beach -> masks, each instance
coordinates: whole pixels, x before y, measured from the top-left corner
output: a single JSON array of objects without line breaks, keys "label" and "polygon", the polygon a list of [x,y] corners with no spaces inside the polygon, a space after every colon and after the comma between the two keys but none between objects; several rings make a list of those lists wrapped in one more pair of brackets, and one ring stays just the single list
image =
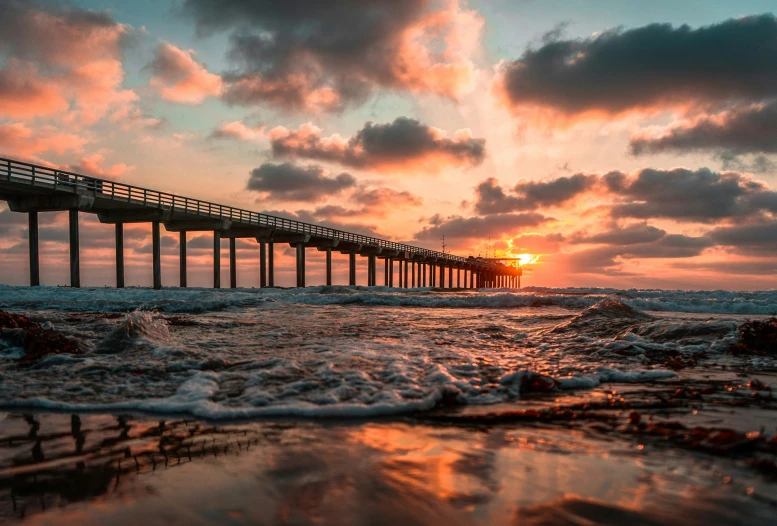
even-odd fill
[{"label": "beach", "polygon": [[107,524],[117,523],[244,524],[773,524],[777,515],[775,400],[777,361],[770,356],[731,354],[739,326],[747,319],[764,319],[777,310],[777,293],[590,289],[454,290],[323,287],[283,289],[80,289],[0,287],[0,310],[26,316],[78,343],[80,352],[23,360],[24,352],[5,334],[0,352],[0,522]]}]

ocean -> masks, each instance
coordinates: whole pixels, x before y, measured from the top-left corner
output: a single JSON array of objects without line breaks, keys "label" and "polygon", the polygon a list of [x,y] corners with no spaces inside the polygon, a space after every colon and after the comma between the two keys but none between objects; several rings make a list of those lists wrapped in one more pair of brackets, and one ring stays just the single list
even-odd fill
[{"label": "ocean", "polygon": [[318,287],[299,289],[187,289],[0,287],[0,310],[23,315],[79,343],[80,354],[52,354],[30,362],[10,332],[0,332],[0,522],[64,523],[301,524],[777,524],[777,400],[777,358],[729,353],[742,322],[777,314],[777,291],[744,292],[583,289],[460,290]]}]

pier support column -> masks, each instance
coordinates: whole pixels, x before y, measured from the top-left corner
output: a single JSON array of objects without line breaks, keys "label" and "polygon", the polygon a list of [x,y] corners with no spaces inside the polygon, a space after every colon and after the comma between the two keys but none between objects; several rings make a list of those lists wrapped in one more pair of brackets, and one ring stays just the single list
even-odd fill
[{"label": "pier support column", "polygon": [[356,286],[356,253],[349,253],[349,286]]},{"label": "pier support column", "polygon": [[80,247],[79,236],[78,213],[78,209],[69,209],[69,230],[70,252],[70,281],[71,287],[78,288],[80,287]]},{"label": "pier support column", "polygon": [[390,258],[385,258],[384,261],[384,286],[388,287],[389,285],[389,274]]},{"label": "pier support column", "polygon": [[459,268],[457,268],[457,288],[461,288],[461,269]]},{"label": "pier support column", "polygon": [[398,260],[398,288],[402,288],[403,286],[403,260],[399,259],[401,260]]},{"label": "pier support column", "polygon": [[393,288],[394,284],[394,260],[390,258],[387,258],[388,264],[388,286]]},{"label": "pier support column", "polygon": [[183,230],[179,234],[179,286],[183,288],[187,287],[187,231]]},{"label": "pier support column", "polygon": [[376,256],[372,254],[368,256],[368,286],[372,287],[376,286]]},{"label": "pier support column", "polygon": [[275,286],[274,281],[274,242],[268,242],[268,269],[267,267],[268,273],[268,286],[272,288]]},{"label": "pier support column", "polygon": [[517,288],[520,289],[521,287],[521,275],[518,275],[517,278]]},{"label": "pier support column", "polygon": [[221,235],[219,231],[214,231],[213,236],[213,288],[220,288],[220,267]]},{"label": "pier support column", "polygon": [[161,245],[160,224],[157,220],[152,223],[152,255],[153,277],[153,288],[156,290],[160,290],[162,286],[161,283]]},{"label": "pier support column", "polygon": [[441,264],[440,267],[440,274],[439,287],[441,288],[445,288],[445,266]]},{"label": "pier support column", "polygon": [[326,248],[326,285],[331,287],[332,283],[332,252],[331,248]]},{"label": "pier support column", "polygon": [[297,287],[305,288],[305,247],[303,243],[296,243],[296,267]]},{"label": "pier support column", "polygon": [[124,252],[124,227],[123,223],[115,223],[115,253],[116,275],[116,288],[122,288],[125,286]]},{"label": "pier support column", "polygon": [[260,288],[264,288],[267,287],[267,265],[266,242],[264,241],[259,241],[260,255]]},{"label": "pier support column", "polygon": [[436,265],[432,263],[432,264],[429,265],[429,286],[431,287],[435,287],[435,273]]},{"label": "pier support column", "polygon": [[427,267],[426,263],[422,263],[421,266],[420,270],[422,283],[421,282],[422,287],[426,287],[426,279],[427,281],[426,274]]},{"label": "pier support column", "polygon": [[30,286],[39,286],[40,284],[39,250],[38,213],[37,211],[28,212],[28,221],[29,229],[28,233],[29,251],[29,260],[30,282]]},{"label": "pier support column", "polygon": [[448,288],[453,288],[453,267],[452,265],[448,267]]},{"label": "pier support column", "polygon": [[236,249],[236,238],[229,238],[230,260],[230,288],[237,288],[237,272]]},{"label": "pier support column", "polygon": [[408,288],[408,269],[409,263],[406,259],[404,262],[404,288]]},{"label": "pier support column", "polygon": [[417,288],[416,279],[416,262],[411,262],[412,277],[411,282],[411,287],[413,288]]}]

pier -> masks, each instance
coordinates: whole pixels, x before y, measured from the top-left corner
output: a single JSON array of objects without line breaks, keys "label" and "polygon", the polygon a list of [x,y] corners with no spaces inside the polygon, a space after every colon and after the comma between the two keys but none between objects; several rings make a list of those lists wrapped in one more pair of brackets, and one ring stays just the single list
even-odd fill
[{"label": "pier", "polygon": [[404,288],[429,287],[454,288],[454,268],[456,288],[518,288],[522,269],[478,258],[460,256],[228,206],[6,158],[0,158],[0,200],[6,200],[11,211],[28,214],[30,286],[40,285],[38,212],[68,211],[70,255],[70,287],[81,287],[79,236],[79,213],[96,214],[101,223],[115,225],[116,287],[124,287],[124,223],[152,223],[152,239],[153,288],[162,289],[161,266],[161,224],[169,232],[179,232],[180,275],[178,286],[187,287],[186,232],[211,232],[213,236],[213,288],[221,288],[221,239],[229,239],[230,287],[237,288],[236,238],[255,239],[258,244],[260,287],[275,287],[274,245],[280,243],[290,244],[296,251],[296,287],[306,287],[305,255],[308,248],[326,252],[326,285],[332,285],[332,251],[349,255],[349,285],[356,285],[356,256],[367,258],[367,281],[369,287],[377,286],[377,260],[384,260],[384,286]]}]

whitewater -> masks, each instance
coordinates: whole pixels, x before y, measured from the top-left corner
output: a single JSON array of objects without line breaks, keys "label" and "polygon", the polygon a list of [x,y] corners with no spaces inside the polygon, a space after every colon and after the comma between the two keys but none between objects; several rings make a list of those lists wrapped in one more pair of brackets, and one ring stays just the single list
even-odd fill
[{"label": "whitewater", "polygon": [[0,333],[0,407],[60,411],[134,411],[161,415],[180,414],[213,420],[277,417],[320,418],[368,418],[423,412],[446,407],[479,407],[516,403],[532,390],[531,379],[544,379],[557,396],[572,395],[605,384],[644,384],[678,377],[677,367],[667,367],[668,359],[697,360],[701,357],[719,364],[747,361],[746,367],[774,368],[768,357],[734,358],[724,352],[736,341],[736,329],[744,320],[777,313],[777,291],[744,292],[537,288],[477,291],[348,287],[311,287],[303,289],[141,289],[26,287],[1,286],[0,310],[23,314],[76,341],[83,350],[82,354],[55,354],[23,367],[16,362],[24,353],[12,337]]}]

